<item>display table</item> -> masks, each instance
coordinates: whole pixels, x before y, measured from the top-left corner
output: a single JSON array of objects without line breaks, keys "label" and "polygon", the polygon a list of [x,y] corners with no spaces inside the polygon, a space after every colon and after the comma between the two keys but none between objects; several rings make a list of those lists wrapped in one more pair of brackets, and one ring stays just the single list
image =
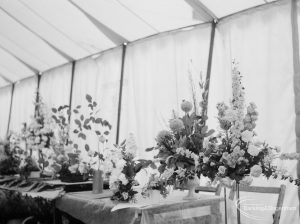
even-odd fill
[{"label": "display table", "polygon": [[[140,223],[144,224],[157,223],[221,223],[220,201],[224,201],[222,197],[211,195],[205,195],[199,194],[199,199],[191,201],[186,201],[182,199],[186,194],[186,192],[180,191],[173,191],[167,199],[162,199],[155,201],[148,199],[138,198],[138,203],[119,203],[110,200],[110,192],[105,190],[104,194],[98,195],[94,195],[90,192],[68,193],[56,200],[57,216],[59,216],[59,211],[66,213],[83,222],[89,224],[123,224]],[[60,218],[57,217],[55,221],[60,222]]]},{"label": "display table", "polygon": [[79,182],[75,183],[71,183],[61,182],[60,180],[44,179],[43,178],[23,180],[18,177],[14,176],[8,176],[0,179],[0,190],[18,191],[25,195],[25,194],[29,196],[36,197],[42,197],[46,199],[53,200],[55,199],[65,192],[68,192],[84,190],[90,190],[92,187],[92,181]]}]

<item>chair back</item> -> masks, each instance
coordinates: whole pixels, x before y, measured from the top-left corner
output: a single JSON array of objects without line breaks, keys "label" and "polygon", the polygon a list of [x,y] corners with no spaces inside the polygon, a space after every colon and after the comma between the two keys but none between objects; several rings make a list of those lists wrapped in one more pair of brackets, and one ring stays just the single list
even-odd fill
[{"label": "chair back", "polygon": [[[273,217],[273,224],[279,224],[282,208],[284,198],[285,194],[286,186],[284,185],[279,186],[281,187],[270,187],[254,186],[250,186],[240,185],[239,187],[239,191],[242,192],[260,193],[265,194],[278,194],[278,198],[276,208],[275,214],[274,212]],[[234,187],[231,189],[229,197],[231,199],[233,199],[235,194],[236,188],[235,184]]]}]

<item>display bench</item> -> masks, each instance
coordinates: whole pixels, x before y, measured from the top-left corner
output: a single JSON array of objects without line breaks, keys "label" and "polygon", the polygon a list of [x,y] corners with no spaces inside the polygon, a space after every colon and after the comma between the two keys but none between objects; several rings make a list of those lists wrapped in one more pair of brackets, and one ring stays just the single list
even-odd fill
[{"label": "display bench", "polygon": [[178,191],[173,191],[167,199],[162,199],[155,200],[139,198],[136,203],[125,203],[115,202],[110,200],[111,192],[105,190],[103,194],[94,195],[88,191],[86,192],[76,192],[66,194],[56,200],[56,224],[61,224],[61,214],[67,214],[84,223],[91,224],[101,223],[102,224],[120,224],[139,223],[143,224],[162,223],[196,223],[208,223],[216,224],[222,222],[222,218],[220,208],[220,203],[224,200],[221,196],[199,194],[198,200],[186,201],[182,199],[186,192]]}]

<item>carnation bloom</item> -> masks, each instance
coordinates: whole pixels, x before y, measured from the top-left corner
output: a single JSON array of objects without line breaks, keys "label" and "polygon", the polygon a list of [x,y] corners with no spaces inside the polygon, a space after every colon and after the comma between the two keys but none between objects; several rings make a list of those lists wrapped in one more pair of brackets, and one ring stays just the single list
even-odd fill
[{"label": "carnation bloom", "polygon": [[222,166],[221,165],[218,169],[219,174],[224,175],[226,171],[226,167]]},{"label": "carnation bloom", "polygon": [[251,168],[250,172],[251,176],[255,177],[259,177],[262,173],[262,169],[259,165],[255,165]]},{"label": "carnation bloom", "polygon": [[172,131],[177,132],[182,131],[180,130],[184,129],[184,124],[182,120],[175,118],[177,119],[174,119],[170,120],[169,125]]},{"label": "carnation bloom", "polygon": [[183,100],[181,104],[181,109],[186,113],[188,113],[192,110],[193,106],[191,102],[184,100]]},{"label": "carnation bloom", "polygon": [[156,141],[160,144],[164,143],[164,141],[171,138],[172,136],[171,132],[166,130],[163,130],[159,132],[156,138]]}]

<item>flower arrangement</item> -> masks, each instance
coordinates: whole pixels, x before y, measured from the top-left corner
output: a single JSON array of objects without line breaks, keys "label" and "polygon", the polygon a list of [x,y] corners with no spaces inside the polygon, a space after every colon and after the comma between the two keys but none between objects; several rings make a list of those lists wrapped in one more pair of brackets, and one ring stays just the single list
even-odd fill
[{"label": "flower arrangement", "polygon": [[16,153],[10,149],[10,146],[9,141],[0,141],[0,175],[13,175],[18,173],[19,171],[20,159],[14,155],[16,154]]},{"label": "flower arrangement", "polygon": [[[251,103],[245,109],[244,88],[241,82],[242,77],[234,62],[232,72],[232,79],[233,97],[230,105],[229,106],[224,103],[220,103],[217,105],[218,113],[218,118],[220,126],[220,130],[217,135],[207,139],[204,145],[208,153],[201,153],[200,155],[199,166],[202,174],[208,177],[212,180],[221,180],[221,183],[224,179],[228,178],[242,184],[251,184],[252,180],[252,177],[258,177],[262,175],[268,177],[277,177],[280,172],[283,176],[282,180],[287,178],[277,168],[273,161],[278,157],[280,149],[277,147],[273,147],[264,142],[260,142],[254,130],[255,128],[258,115],[255,104]],[[282,157],[285,157],[283,153]]]},{"label": "flower arrangement", "polygon": [[[158,150],[158,154],[154,157],[160,159],[160,165],[158,169],[162,175],[165,171],[169,175],[168,184],[174,185],[177,182],[182,183],[200,176],[201,173],[199,167],[199,153],[205,153],[206,150],[203,145],[205,139],[214,133],[214,130],[209,130],[206,124],[207,117],[206,114],[206,105],[207,92],[205,89],[206,84],[200,81],[199,86],[202,93],[202,101],[198,104],[196,99],[196,95],[192,87],[193,95],[193,103],[183,100],[181,104],[181,108],[184,113],[184,117],[178,117],[174,112],[174,118],[169,121],[169,130],[163,130],[159,132],[156,138],[157,146],[152,148],[146,149],[146,151],[150,151],[154,149]],[[198,110],[199,106],[201,110],[201,114],[199,116]]]},{"label": "flower arrangement", "polygon": [[52,148],[51,146],[54,135],[52,124],[52,120],[51,117],[50,112],[42,100],[42,99],[37,92],[37,102],[35,103],[36,109],[35,115],[32,119],[31,123],[28,126],[25,122],[22,132],[25,143],[26,150],[29,150],[29,156],[33,159],[34,153],[37,154],[37,160],[39,168],[43,171],[47,167],[49,166],[49,162],[46,158],[48,154],[52,152]]},{"label": "flower arrangement", "polygon": [[129,138],[121,143],[119,147],[116,145],[114,149],[111,149],[109,159],[105,160],[108,162],[111,162],[110,178],[109,181],[110,189],[113,190],[114,194],[111,199],[114,200],[128,202],[135,202],[136,199],[135,196],[138,193],[133,187],[138,185],[138,183],[135,179],[137,173],[141,171],[144,168],[148,167],[150,164],[153,165],[153,162],[150,160],[135,160],[137,148],[134,138],[132,134],[130,134]]}]

